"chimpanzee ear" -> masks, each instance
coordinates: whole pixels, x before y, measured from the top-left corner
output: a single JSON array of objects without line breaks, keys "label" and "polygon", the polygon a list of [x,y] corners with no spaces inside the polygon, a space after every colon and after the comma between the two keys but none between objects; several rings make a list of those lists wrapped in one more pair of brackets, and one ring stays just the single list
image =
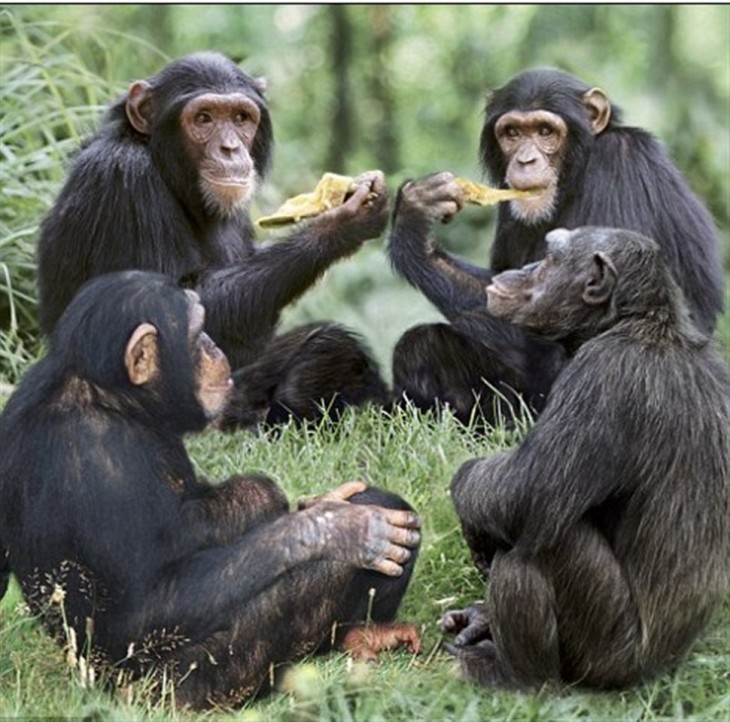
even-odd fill
[{"label": "chimpanzee ear", "polygon": [[616,269],[612,261],[608,255],[601,252],[596,252],[593,257],[593,267],[584,286],[582,297],[583,301],[588,305],[602,305],[606,303],[610,300],[618,278]]},{"label": "chimpanzee ear", "polygon": [[611,103],[605,92],[599,88],[595,87],[584,93],[582,100],[588,116],[593,134],[598,135],[606,128],[609,123],[611,115]]},{"label": "chimpanzee ear", "polygon": [[150,103],[152,95],[152,90],[150,84],[143,80],[139,80],[132,83],[128,91],[126,105],[126,114],[129,121],[136,131],[145,135],[149,135],[150,131]]},{"label": "chimpanzee ear", "polygon": [[159,356],[157,338],[157,329],[152,324],[142,323],[133,331],[126,345],[124,361],[130,381],[133,385],[140,386],[156,378],[159,372]]}]

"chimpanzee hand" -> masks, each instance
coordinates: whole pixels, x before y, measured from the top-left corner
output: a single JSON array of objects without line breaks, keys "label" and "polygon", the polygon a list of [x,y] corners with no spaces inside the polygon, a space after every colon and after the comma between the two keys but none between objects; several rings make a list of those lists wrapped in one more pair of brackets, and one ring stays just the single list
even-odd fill
[{"label": "chimpanzee hand", "polygon": [[418,180],[409,181],[401,187],[397,201],[394,217],[394,224],[401,220],[411,225],[421,223],[426,231],[436,222],[449,222],[462,208],[464,204],[464,190],[456,183],[454,174],[447,172],[440,172]]},{"label": "chimpanzee hand", "polygon": [[322,214],[313,222],[322,226],[321,235],[330,236],[339,242],[343,241],[350,244],[358,244],[381,235],[386,227],[388,218],[388,193],[383,173],[376,170],[366,172],[358,176],[354,180],[358,187],[344,203]]},{"label": "chimpanzee hand", "polygon": [[456,635],[453,641],[454,646],[460,647],[473,645],[491,637],[489,618],[485,603],[477,602],[462,610],[451,610],[446,612],[438,623],[444,632]]},{"label": "chimpanzee hand", "polygon": [[329,501],[347,501],[350,497],[363,491],[368,487],[364,482],[357,480],[347,482],[328,492],[326,494],[299,500],[297,505],[299,510],[307,509],[319,503]]},{"label": "chimpanzee hand", "polygon": [[416,512],[361,504],[353,504],[345,501],[323,500],[300,513],[308,518],[309,523],[304,534],[303,543],[321,547],[323,557],[332,560],[347,562],[358,568],[374,570],[389,576],[400,576],[403,572],[403,566],[411,556],[411,549],[416,548],[420,541],[420,520]]}]

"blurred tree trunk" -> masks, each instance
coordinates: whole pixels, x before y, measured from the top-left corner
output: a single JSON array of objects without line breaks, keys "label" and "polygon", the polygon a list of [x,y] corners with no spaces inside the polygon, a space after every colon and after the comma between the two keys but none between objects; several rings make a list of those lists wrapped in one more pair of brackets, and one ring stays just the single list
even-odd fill
[{"label": "blurred tree trunk", "polygon": [[392,7],[387,5],[375,5],[370,8],[371,15],[372,63],[370,75],[370,88],[371,96],[379,112],[379,121],[377,125],[374,152],[378,166],[386,175],[400,169],[400,152],[395,102],[390,81],[390,52],[394,39]]},{"label": "blurred tree trunk", "polygon": [[353,145],[354,135],[354,115],[348,77],[352,55],[353,30],[348,7],[340,4],[327,5],[330,25],[330,39],[332,76],[334,80],[333,106],[330,116],[330,142],[326,167],[328,171],[341,173],[345,171],[347,157]]}]

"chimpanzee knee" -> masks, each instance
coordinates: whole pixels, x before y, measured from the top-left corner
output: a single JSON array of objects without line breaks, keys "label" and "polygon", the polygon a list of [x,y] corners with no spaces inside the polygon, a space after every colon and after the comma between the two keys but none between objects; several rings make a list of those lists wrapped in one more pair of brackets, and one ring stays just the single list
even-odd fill
[{"label": "chimpanzee knee", "polygon": [[[410,559],[403,564],[403,574],[399,577],[388,577],[377,572],[365,570],[358,571],[352,585],[349,600],[352,615],[350,621],[355,622],[369,620],[376,622],[388,622],[393,620],[407,588],[418,556],[419,546],[412,550]],[[365,491],[355,494],[347,500],[351,503],[373,505],[400,510],[413,510],[412,506],[401,497],[391,492],[375,487],[368,487]]]},{"label": "chimpanzee knee", "polygon": [[318,420],[325,414],[336,420],[348,406],[359,406],[369,402],[385,406],[390,396],[377,363],[361,338],[337,324],[329,323],[315,323],[299,327],[274,339],[255,362],[239,370],[234,377],[236,387],[219,426],[226,430],[259,422],[274,425],[293,419],[297,421]]},{"label": "chimpanzee knee", "polygon": [[406,331],[396,345],[393,356],[393,382],[396,401],[407,399],[421,411],[449,407],[460,422],[468,424],[474,421],[492,425],[500,419],[511,420],[520,405],[517,394],[524,384],[517,374],[492,355],[486,347],[461,333],[450,324],[418,325]]}]

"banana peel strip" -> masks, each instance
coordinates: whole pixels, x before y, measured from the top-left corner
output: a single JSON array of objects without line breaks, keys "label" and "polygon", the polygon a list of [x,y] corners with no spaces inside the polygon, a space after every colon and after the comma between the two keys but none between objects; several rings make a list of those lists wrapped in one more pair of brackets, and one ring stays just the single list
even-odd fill
[{"label": "banana peel strip", "polygon": [[465,193],[464,202],[482,206],[487,206],[494,205],[500,202],[519,199],[536,195],[537,192],[532,190],[498,189],[494,188],[463,178],[456,178],[455,181]]},{"label": "banana peel strip", "polygon": [[353,178],[332,173],[325,173],[317,184],[314,191],[298,195],[287,200],[272,215],[260,217],[257,221],[257,225],[263,228],[275,227],[295,223],[308,218],[314,217],[344,203],[347,196],[358,187]]},{"label": "banana peel strip", "polygon": [[[357,185],[352,177],[325,172],[313,191],[295,196],[287,200],[273,214],[259,218],[256,223],[260,228],[271,228],[296,223],[316,216],[344,203],[348,195],[357,189]],[[536,191],[529,190],[501,189],[493,188],[462,177],[454,180],[465,193],[464,202],[482,206],[491,206],[500,202],[518,199],[535,195]]]}]

